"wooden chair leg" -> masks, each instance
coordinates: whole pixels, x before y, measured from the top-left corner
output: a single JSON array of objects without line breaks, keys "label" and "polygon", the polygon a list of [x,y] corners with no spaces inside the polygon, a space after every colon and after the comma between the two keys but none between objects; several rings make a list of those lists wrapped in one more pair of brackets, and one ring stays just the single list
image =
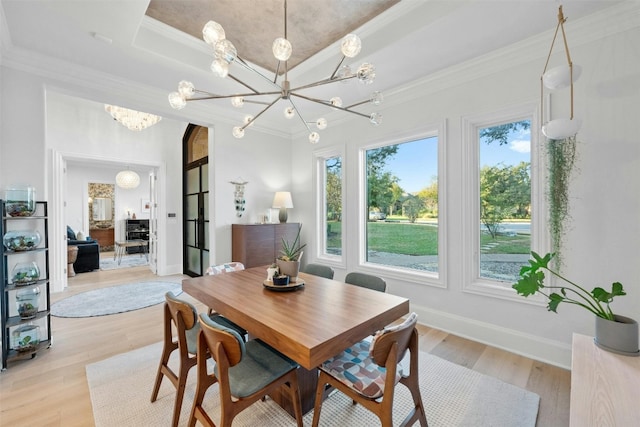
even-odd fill
[{"label": "wooden chair leg", "polygon": [[320,373],[316,390],[315,402],[314,407],[314,413],[312,423],[312,427],[318,427],[319,423],[321,409],[325,390],[326,390],[325,386],[327,383],[325,376],[326,375],[322,370]]},{"label": "wooden chair leg", "polygon": [[295,369],[290,376],[290,379],[288,385],[290,392],[294,408],[294,412],[297,424],[297,427],[303,427],[302,416],[301,403],[300,398],[299,385],[297,376],[297,372]]}]

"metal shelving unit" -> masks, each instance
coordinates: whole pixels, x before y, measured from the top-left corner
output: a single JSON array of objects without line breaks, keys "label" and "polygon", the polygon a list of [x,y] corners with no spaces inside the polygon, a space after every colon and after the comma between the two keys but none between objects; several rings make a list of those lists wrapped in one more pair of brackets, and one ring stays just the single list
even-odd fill
[{"label": "metal shelving unit", "polygon": [[[32,358],[36,356],[38,351],[50,347],[52,340],[51,334],[50,301],[50,287],[48,229],[48,207],[47,202],[41,201],[36,202],[37,207],[34,215],[26,217],[12,217],[7,215],[5,201],[0,200],[2,219],[0,223],[0,236],[4,237],[8,231],[19,230],[27,228],[37,230],[41,233],[41,242],[36,249],[25,251],[12,251],[7,249],[4,244],[0,245],[0,271],[2,271],[2,291],[0,295],[1,313],[0,318],[2,338],[2,370],[6,370],[8,362],[14,360]],[[45,300],[44,306],[40,305],[34,318],[23,319],[18,315],[14,305],[16,294],[19,290],[36,288],[40,289],[40,301]],[[17,328],[30,324],[37,325],[39,329],[39,343],[26,351],[18,351],[12,347],[12,334]],[[10,274],[16,263],[30,261],[36,262],[40,271],[40,278],[35,283],[26,285],[18,285],[11,283]]]}]

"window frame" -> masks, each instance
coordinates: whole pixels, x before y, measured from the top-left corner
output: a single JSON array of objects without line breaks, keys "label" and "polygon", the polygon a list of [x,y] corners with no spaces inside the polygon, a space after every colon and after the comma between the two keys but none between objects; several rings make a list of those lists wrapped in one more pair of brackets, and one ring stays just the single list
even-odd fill
[{"label": "window frame", "polygon": [[[441,122],[425,124],[415,129],[402,133],[395,133],[392,138],[384,137],[358,147],[358,255],[357,265],[361,271],[377,274],[382,274],[388,277],[413,283],[441,288],[447,288],[447,216],[448,208],[446,189],[446,138],[446,119]],[[368,221],[366,159],[366,151],[384,146],[404,143],[436,137],[438,154],[437,164],[438,188],[438,273],[389,266],[373,263],[367,261],[367,225]]]},{"label": "window frame", "polygon": [[525,299],[516,293],[514,289],[505,286],[503,281],[480,277],[480,162],[479,133],[480,129],[507,123],[530,119],[531,125],[531,250],[545,254],[551,245],[546,224],[547,220],[548,204],[546,199],[547,163],[543,137],[540,132],[540,112],[538,102],[529,102],[485,114],[462,117],[463,147],[463,205],[467,206],[463,213],[463,241],[471,243],[464,246],[462,255],[463,265],[463,292],[476,294],[538,305],[543,304],[543,298],[537,294]]},{"label": "window frame", "polygon": [[[346,268],[347,240],[345,234],[345,219],[347,214],[346,193],[345,166],[345,155],[344,148],[336,147],[332,148],[317,150],[312,153],[314,162],[313,187],[315,191],[314,221],[316,225],[315,238],[316,243],[315,252],[315,259],[336,268]],[[341,234],[342,250],[341,255],[334,255],[326,253],[327,240],[326,231],[327,227],[326,196],[326,160],[340,156],[342,164],[341,182],[342,192],[341,196],[342,212],[342,221]]]}]

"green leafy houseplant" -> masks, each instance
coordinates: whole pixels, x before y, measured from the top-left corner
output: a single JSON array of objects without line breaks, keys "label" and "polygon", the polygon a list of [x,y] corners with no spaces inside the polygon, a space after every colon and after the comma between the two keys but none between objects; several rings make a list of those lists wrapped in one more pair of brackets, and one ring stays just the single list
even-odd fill
[{"label": "green leafy houseplant", "polygon": [[283,261],[298,261],[301,256],[302,251],[306,246],[306,244],[300,244],[300,233],[302,225],[300,225],[295,239],[292,243],[287,242],[283,236],[282,241],[282,248],[280,252],[281,255],[277,258]]},{"label": "green leafy houseplant", "polygon": [[[615,297],[626,295],[621,283],[614,281],[610,292],[600,287],[596,287],[590,292],[552,269],[549,264],[556,254],[548,253],[543,257],[532,251],[530,255],[534,258],[529,260],[530,265],[522,267],[519,274],[521,278],[512,286],[520,295],[527,296],[539,293],[548,299],[547,307],[549,311],[557,312],[558,305],[563,302],[583,307],[597,316],[607,320],[616,321],[615,316],[609,305]],[[545,277],[544,270],[564,281],[569,285],[544,286]]]}]

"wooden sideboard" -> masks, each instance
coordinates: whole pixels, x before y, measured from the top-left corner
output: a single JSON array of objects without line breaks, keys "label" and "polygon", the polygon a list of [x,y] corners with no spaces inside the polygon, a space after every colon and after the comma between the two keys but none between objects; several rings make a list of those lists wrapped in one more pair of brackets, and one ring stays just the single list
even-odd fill
[{"label": "wooden sideboard", "polygon": [[279,224],[232,224],[232,261],[244,263],[245,268],[266,265],[273,263],[279,254],[282,247],[282,238],[289,242],[293,242],[296,237],[300,223],[281,223]]},{"label": "wooden sideboard", "polygon": [[114,228],[108,228],[105,229],[101,228],[95,228],[90,230],[90,235],[93,239],[97,240],[99,245],[102,250],[110,248],[112,249],[114,245]]},{"label": "wooden sideboard", "polygon": [[640,383],[640,357],[635,357],[620,355],[600,349],[593,343],[593,337],[577,334],[573,334],[572,355],[570,413],[570,427],[617,427],[638,425],[640,421],[640,401],[638,395]]}]

